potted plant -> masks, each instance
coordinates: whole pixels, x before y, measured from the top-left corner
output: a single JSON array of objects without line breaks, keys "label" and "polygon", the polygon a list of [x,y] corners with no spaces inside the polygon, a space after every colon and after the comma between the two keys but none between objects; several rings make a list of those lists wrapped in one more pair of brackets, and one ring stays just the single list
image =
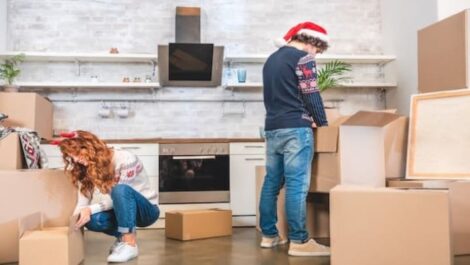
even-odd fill
[{"label": "potted plant", "polygon": [[24,61],[24,54],[19,54],[7,59],[5,59],[3,63],[0,64],[0,78],[4,80],[5,84],[4,85],[4,90],[7,92],[17,92],[18,90],[18,86],[14,85],[14,81],[17,76],[21,73],[21,71],[18,66],[20,62]]},{"label": "potted plant", "polygon": [[351,71],[351,65],[347,63],[340,61],[336,60],[331,62],[326,63],[323,68],[319,69],[317,75],[317,82],[320,93],[330,88],[340,86],[339,82],[350,79],[349,77],[344,76],[344,74]]}]

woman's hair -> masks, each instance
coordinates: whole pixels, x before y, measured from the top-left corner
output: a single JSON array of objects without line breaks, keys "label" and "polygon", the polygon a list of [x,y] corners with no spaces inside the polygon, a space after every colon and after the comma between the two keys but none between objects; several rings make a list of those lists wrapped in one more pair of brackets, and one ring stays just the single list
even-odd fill
[{"label": "woman's hair", "polygon": [[[63,140],[58,144],[63,155],[63,159],[65,164],[65,173],[71,176],[73,184],[77,187],[80,182],[80,192],[90,199],[96,186],[102,193],[109,193],[115,182],[114,173],[114,167],[112,163],[113,152],[105,143],[92,133],[84,131],[75,131],[75,137]],[[72,156],[85,158],[88,163],[86,166],[76,162],[72,159]]]},{"label": "woman's hair", "polygon": [[327,42],[318,38],[306,35],[307,34],[300,33],[302,34],[298,34],[292,37],[291,41],[297,41],[305,44],[309,44],[317,48],[319,51],[321,53],[327,50],[329,46]]}]

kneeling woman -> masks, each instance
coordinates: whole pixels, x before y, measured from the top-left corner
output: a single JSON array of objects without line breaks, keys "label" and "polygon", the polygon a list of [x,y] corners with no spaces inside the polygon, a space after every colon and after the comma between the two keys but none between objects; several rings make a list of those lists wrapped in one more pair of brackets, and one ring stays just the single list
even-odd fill
[{"label": "kneeling woman", "polygon": [[142,164],[136,155],[124,150],[108,148],[106,144],[91,133],[83,131],[77,131],[72,133],[61,135],[67,138],[57,143],[63,155],[66,172],[71,175],[73,183],[79,188],[77,206],[74,214],[81,214],[76,224],[77,229],[84,226],[89,230],[103,233],[116,237],[116,241],[111,248],[108,258],[108,262],[126,262],[138,256],[138,249],[136,241],[136,227],[146,227],[154,223],[159,218],[159,209],[157,205],[158,193],[156,187],[151,186]]}]

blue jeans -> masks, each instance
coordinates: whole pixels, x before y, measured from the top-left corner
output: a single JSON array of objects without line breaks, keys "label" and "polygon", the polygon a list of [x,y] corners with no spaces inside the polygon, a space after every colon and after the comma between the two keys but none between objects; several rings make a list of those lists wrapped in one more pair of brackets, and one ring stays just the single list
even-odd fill
[{"label": "blue jeans", "polygon": [[299,128],[279,129],[266,132],[267,152],[266,175],[261,193],[259,209],[260,211],[260,225],[263,235],[267,237],[274,237],[278,236],[278,231],[276,227],[277,219],[277,201],[279,192],[284,184],[286,191],[285,205],[288,225],[289,229],[288,236],[290,241],[297,243],[302,243],[308,240],[308,233],[305,226],[306,218],[306,200],[310,183],[311,168],[311,164],[313,157],[313,132],[311,128]]},{"label": "blue jeans", "polygon": [[123,184],[116,184],[111,191],[111,198],[113,202],[113,210],[101,212],[91,215],[90,221],[85,225],[88,230],[104,233],[119,238],[122,233],[130,233],[135,232],[136,227],[145,227],[151,225],[158,219],[160,212],[158,206],[151,204],[149,200],[148,200],[130,186]]}]

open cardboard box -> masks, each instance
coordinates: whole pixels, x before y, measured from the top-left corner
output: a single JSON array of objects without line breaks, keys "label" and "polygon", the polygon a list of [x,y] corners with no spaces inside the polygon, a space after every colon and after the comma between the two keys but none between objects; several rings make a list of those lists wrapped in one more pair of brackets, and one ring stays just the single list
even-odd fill
[{"label": "open cardboard box", "polygon": [[46,170],[10,170],[0,171],[0,192],[3,198],[9,198],[0,201],[0,209],[4,209],[0,214],[0,232],[2,240],[0,240],[0,263],[18,262],[18,219],[36,212],[41,212],[43,217],[43,225],[47,227],[63,226],[67,226],[76,204],[77,196],[77,190],[73,185],[69,177],[66,176],[62,170]]},{"label": "open cardboard box", "polygon": [[361,185],[377,187],[386,187],[386,178],[399,178],[405,176],[406,145],[408,121],[406,117],[387,112],[378,112],[360,111],[341,124],[340,131],[340,144],[341,154],[340,158],[341,178],[341,184],[352,185]]},{"label": "open cardboard box", "polygon": [[19,264],[24,265],[76,265],[81,263],[84,258],[84,239],[82,230],[77,230],[73,227],[77,220],[77,215],[70,218],[69,226],[51,227],[43,227],[40,213],[36,213],[20,219],[19,222]]},{"label": "open cardboard box", "polygon": [[326,112],[329,126],[316,128],[314,138],[315,150],[314,158],[312,164],[311,175],[310,192],[329,192],[330,189],[340,183],[340,160],[339,133],[340,125],[347,120],[350,116],[342,116],[337,109],[327,109]]},{"label": "open cardboard box", "polygon": [[21,145],[19,137],[17,133],[12,133],[0,140],[0,170],[11,170],[22,169],[24,164],[23,162],[22,151]]},{"label": "open cardboard box", "polygon": [[52,139],[53,133],[53,106],[51,102],[43,97],[36,93],[8,93],[0,92],[0,112],[8,115],[8,118],[3,122],[5,127],[24,127],[38,132],[39,136],[46,139]]},{"label": "open cardboard box", "polygon": [[232,235],[232,210],[214,209],[203,209],[201,210],[191,210],[167,211],[165,217],[165,233],[167,238],[176,239],[185,241],[190,240],[226,236]]}]

